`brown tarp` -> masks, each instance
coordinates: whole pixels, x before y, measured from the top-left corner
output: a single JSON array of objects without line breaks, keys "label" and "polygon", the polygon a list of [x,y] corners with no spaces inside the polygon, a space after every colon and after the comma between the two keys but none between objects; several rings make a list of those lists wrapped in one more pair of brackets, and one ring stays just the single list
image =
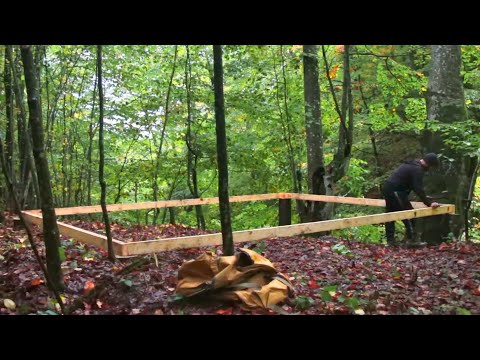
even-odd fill
[{"label": "brown tarp", "polygon": [[176,293],[185,297],[202,296],[228,301],[240,301],[248,309],[264,308],[265,309],[274,307],[288,297],[293,297],[293,287],[286,276],[278,272],[270,261],[252,250],[241,248],[237,255],[218,257],[210,253],[204,253],[196,259],[184,263],[179,270]]}]

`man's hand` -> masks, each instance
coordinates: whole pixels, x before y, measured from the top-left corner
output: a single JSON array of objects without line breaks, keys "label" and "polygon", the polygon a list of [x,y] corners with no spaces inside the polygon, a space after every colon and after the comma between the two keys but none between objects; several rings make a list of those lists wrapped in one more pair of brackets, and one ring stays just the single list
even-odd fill
[{"label": "man's hand", "polygon": [[440,207],[440,204],[436,202],[433,202],[431,205],[432,208],[436,208]]}]

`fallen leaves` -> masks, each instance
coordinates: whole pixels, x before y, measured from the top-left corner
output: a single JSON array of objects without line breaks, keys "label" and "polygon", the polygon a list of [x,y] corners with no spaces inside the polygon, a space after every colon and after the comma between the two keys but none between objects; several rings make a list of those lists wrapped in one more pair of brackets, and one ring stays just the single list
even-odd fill
[{"label": "fallen leaves", "polygon": [[16,305],[14,301],[10,299],[4,299],[3,303],[5,307],[6,308],[13,311],[14,310],[16,309]]},{"label": "fallen leaves", "polygon": [[233,309],[234,308],[227,308],[229,309],[217,310],[215,313],[219,315],[232,315]]},{"label": "fallen leaves", "polygon": [[[181,237],[213,233],[213,231],[204,231],[200,229],[189,227],[179,224],[167,224],[155,226],[156,225],[134,225],[127,228],[123,225],[118,223],[112,223],[111,225],[112,237],[119,240],[126,242],[146,241],[149,240],[166,238]],[[70,224],[83,229],[95,232],[104,232],[104,226],[103,222],[87,222],[78,220],[70,221],[67,220],[66,223]]]},{"label": "fallen leaves", "polygon": [[[376,314],[380,315],[399,314],[480,314],[480,245],[446,244],[414,250],[387,248],[383,245],[344,241],[330,237],[306,238],[265,239],[264,254],[278,269],[286,274],[295,287],[296,297],[280,305],[284,312],[291,314]],[[220,308],[218,303],[197,304],[187,303],[183,300],[171,301],[177,282],[177,272],[183,262],[194,258],[206,251],[219,252],[222,247],[196,248],[158,253],[138,269],[125,275],[120,272],[136,260],[123,258],[114,265],[107,260],[104,251],[96,247],[64,240],[66,261],[63,265],[71,271],[65,271],[66,294],[71,304],[81,298],[80,307],[74,314],[153,314],[157,315],[180,314],[211,314],[226,315],[252,313],[237,307]],[[0,305],[8,298],[15,300],[17,313],[25,305],[31,308],[27,313],[47,313],[52,307],[48,290],[42,279],[42,274],[29,247],[7,247],[4,240],[1,251],[5,260],[0,261],[0,285],[0,289],[3,293]],[[134,226],[127,228],[115,223],[113,236],[127,241],[204,234],[200,230],[181,225],[147,226]],[[91,230],[102,231],[103,223],[77,222],[76,226]],[[17,243],[24,234],[9,230],[11,243]],[[0,308],[1,313],[12,313],[4,304]],[[91,293],[94,288],[95,298],[84,296]],[[40,251],[44,251],[43,243],[39,242]],[[0,226],[0,237],[5,229]],[[256,312],[263,315],[273,312]]]},{"label": "fallen leaves", "polygon": [[84,290],[84,295],[86,295],[92,291],[95,287],[95,286],[94,282],[90,281],[88,281],[85,283]]},{"label": "fallen leaves", "polygon": [[320,287],[315,279],[311,278],[308,283],[309,288],[312,289],[316,289]]},{"label": "fallen leaves", "polygon": [[33,279],[31,282],[32,287],[33,286],[37,286],[45,282],[41,279],[39,278],[35,278],[37,279]]}]

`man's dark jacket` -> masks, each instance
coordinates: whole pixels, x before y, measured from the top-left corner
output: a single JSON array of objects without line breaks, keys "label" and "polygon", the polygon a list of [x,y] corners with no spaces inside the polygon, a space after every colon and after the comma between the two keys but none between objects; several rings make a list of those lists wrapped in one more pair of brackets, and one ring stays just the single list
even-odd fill
[{"label": "man's dark jacket", "polygon": [[384,184],[384,192],[386,193],[399,191],[408,193],[413,190],[426,205],[430,206],[432,202],[427,197],[423,187],[423,178],[425,170],[418,159],[413,161],[408,161],[402,164],[390,177]]}]

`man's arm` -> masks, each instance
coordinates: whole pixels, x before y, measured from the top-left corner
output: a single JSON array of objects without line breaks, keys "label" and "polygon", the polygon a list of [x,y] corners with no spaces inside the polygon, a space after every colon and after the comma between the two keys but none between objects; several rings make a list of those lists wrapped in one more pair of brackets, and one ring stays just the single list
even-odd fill
[{"label": "man's arm", "polygon": [[424,190],[423,183],[423,172],[420,167],[419,169],[413,172],[412,175],[412,184],[413,190],[419,197],[425,205],[430,206],[432,205],[432,200],[428,199]]}]

